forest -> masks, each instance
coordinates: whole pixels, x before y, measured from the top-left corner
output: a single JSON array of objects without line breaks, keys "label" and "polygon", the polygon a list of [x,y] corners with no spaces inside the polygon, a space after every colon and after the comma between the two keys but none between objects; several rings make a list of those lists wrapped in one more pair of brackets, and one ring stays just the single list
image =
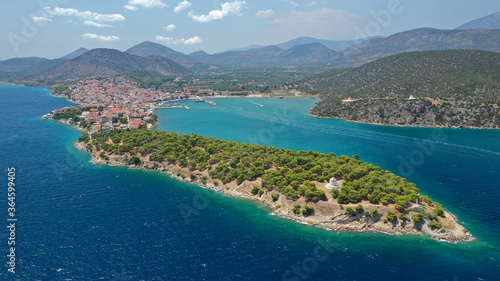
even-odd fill
[{"label": "forest", "polygon": [[[361,161],[359,155],[347,156],[338,156],[333,153],[325,153],[310,151],[297,151],[253,144],[249,144],[206,137],[194,134],[186,135],[160,131],[132,130],[122,130],[102,131],[89,136],[87,132],[78,140],[87,144],[86,148],[103,158],[113,155],[127,155],[128,165],[142,165],[141,157],[147,157],[157,167],[167,164],[189,168],[192,171],[207,171],[214,184],[227,184],[233,181],[240,184],[247,180],[254,181],[260,178],[262,191],[258,186],[252,193],[261,194],[265,191],[276,191],[290,200],[304,199],[308,202],[316,202],[327,199],[325,192],[317,188],[317,184],[326,183],[332,177],[344,181],[341,190],[333,190],[332,194],[339,204],[359,203],[363,200],[368,200],[374,204],[394,204],[397,211],[404,212],[412,202],[418,200],[438,207],[438,211],[432,216],[443,215],[443,208],[426,196],[419,195],[419,190],[415,184],[369,163]],[[204,183],[209,179],[204,177]],[[273,200],[279,198],[273,196]]]}]

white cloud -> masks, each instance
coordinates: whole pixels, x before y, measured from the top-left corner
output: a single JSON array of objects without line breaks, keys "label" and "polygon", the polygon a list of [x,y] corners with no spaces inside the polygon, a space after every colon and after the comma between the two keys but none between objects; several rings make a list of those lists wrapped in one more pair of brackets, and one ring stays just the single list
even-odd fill
[{"label": "white cloud", "polygon": [[54,16],[74,16],[79,18],[83,20],[100,21],[105,22],[111,22],[122,21],[126,18],[120,14],[101,14],[89,11],[80,11],[76,9],[68,8],[62,8],[58,7],[52,8],[48,6],[43,9],[47,13]]},{"label": "white cloud", "polygon": [[259,10],[256,14],[255,16],[257,17],[266,18],[272,17],[276,15],[276,13],[271,9],[267,9],[269,10]]},{"label": "white cloud", "polygon": [[129,10],[134,11],[138,9],[138,7],[149,8],[163,8],[167,6],[165,3],[160,0],[129,0],[128,3],[123,7]]},{"label": "white cloud", "polygon": [[122,6],[124,7],[124,8],[129,10],[134,11],[138,9],[137,7],[129,5]]},{"label": "white cloud", "polygon": [[194,15],[192,12],[188,14],[194,21],[206,23],[204,22],[210,22],[214,20],[220,20],[230,14],[240,14],[240,11],[247,5],[247,1],[236,0],[233,2],[226,2],[221,5],[221,10],[211,10],[208,14],[198,15]]},{"label": "white cloud", "polygon": [[111,25],[107,24],[98,23],[93,21],[86,20],[82,23],[85,25],[87,25],[97,27],[112,27]]},{"label": "white cloud", "polygon": [[288,16],[278,18],[273,21],[274,27],[269,32],[276,36],[280,40],[285,40],[300,36],[307,36],[338,40],[354,38],[353,31],[354,33],[353,27],[361,23],[363,18],[345,11],[326,8],[322,8],[314,11],[292,11]]},{"label": "white cloud", "polygon": [[170,24],[167,26],[163,27],[163,29],[170,32],[174,30],[176,27],[174,24]]},{"label": "white cloud", "polygon": [[117,36],[107,36],[88,33],[81,35],[81,37],[86,40],[97,41],[101,41],[110,42],[119,40],[121,39]]},{"label": "white cloud", "polygon": [[291,5],[297,7],[299,6],[299,4],[295,2],[291,1],[286,1]]},{"label": "white cloud", "polygon": [[203,42],[199,37],[196,36],[191,38],[184,40],[186,39],[181,39],[183,44],[188,45],[190,45],[199,44]]},{"label": "white cloud", "polygon": [[64,8],[56,7],[53,9],[52,9],[49,7],[45,7],[44,10],[53,15],[58,16],[68,16],[76,14],[78,11],[78,10],[70,8]]},{"label": "white cloud", "polygon": [[186,39],[182,38],[180,39],[176,39],[172,37],[170,37],[156,36],[156,40],[165,42],[166,43],[174,44],[177,45],[177,44],[190,45],[199,44],[203,42],[198,36],[195,36],[191,38]]},{"label": "white cloud", "polygon": [[174,8],[174,12],[177,13],[182,11],[185,10],[192,5],[190,2],[186,1],[181,1],[183,2],[179,2],[179,4]]},{"label": "white cloud", "polygon": [[33,14],[32,19],[35,22],[41,23],[39,22],[51,22],[52,20],[51,18],[47,18],[42,16],[34,16]]}]

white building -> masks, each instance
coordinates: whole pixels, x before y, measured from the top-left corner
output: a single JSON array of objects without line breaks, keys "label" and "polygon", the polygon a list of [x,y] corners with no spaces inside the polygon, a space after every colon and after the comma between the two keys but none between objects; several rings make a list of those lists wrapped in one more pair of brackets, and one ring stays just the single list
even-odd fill
[{"label": "white building", "polygon": [[331,189],[340,189],[340,187],[337,182],[335,178],[333,177],[331,178],[330,178],[329,182],[326,186],[326,188]]}]

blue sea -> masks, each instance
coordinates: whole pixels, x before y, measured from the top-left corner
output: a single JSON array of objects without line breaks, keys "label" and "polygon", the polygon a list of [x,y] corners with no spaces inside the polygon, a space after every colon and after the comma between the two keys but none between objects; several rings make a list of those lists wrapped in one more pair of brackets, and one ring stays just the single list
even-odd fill
[{"label": "blue sea", "polygon": [[[1,84],[0,89],[0,162],[3,190],[0,194],[0,257],[0,280],[340,280],[500,280],[500,131],[487,130],[414,128],[404,128],[364,125],[337,120],[311,118],[306,114],[317,100],[308,98],[260,99],[214,99],[218,105],[210,108],[206,103],[185,102],[191,109],[164,109],[156,111],[161,122],[156,129],[181,133],[195,133],[216,138],[268,145],[277,147],[348,155],[359,154],[361,159],[403,176],[416,183],[421,190],[460,218],[460,222],[477,238],[472,242],[451,244],[416,235],[394,236],[377,233],[334,232],[301,224],[271,215],[271,211],[251,201],[231,198],[189,184],[178,182],[158,173],[92,164],[88,154],[75,148],[74,144],[80,133],[71,127],[54,121],[42,120],[41,116],[54,109],[70,105],[65,99],[51,97],[50,92],[42,88]],[[7,272],[8,239],[7,188],[8,167],[16,168],[16,273]]]}]

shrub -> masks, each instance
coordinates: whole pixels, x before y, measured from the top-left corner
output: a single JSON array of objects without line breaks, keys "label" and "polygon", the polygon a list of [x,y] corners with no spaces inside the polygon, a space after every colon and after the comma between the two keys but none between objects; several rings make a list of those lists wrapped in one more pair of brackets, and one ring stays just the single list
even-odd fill
[{"label": "shrub", "polygon": [[442,227],[441,223],[437,221],[434,221],[430,223],[429,226],[432,230],[441,229]]},{"label": "shrub", "polygon": [[392,222],[395,222],[397,219],[397,217],[394,211],[388,211],[387,214],[387,219]]},{"label": "shrub", "polygon": [[360,203],[356,208],[356,212],[361,213],[364,211],[363,207]]},{"label": "shrub", "polygon": [[278,200],[279,198],[279,194],[272,194],[271,197],[272,197],[272,201],[274,202]]},{"label": "shrub", "polygon": [[259,193],[260,189],[256,186],[254,186],[251,192],[251,194],[256,195]]},{"label": "shrub", "polygon": [[314,208],[310,206],[308,206],[306,205],[302,211],[302,213],[304,216],[308,216],[312,214],[314,212]]},{"label": "shrub", "polygon": [[338,203],[341,204],[348,204],[349,202],[349,200],[346,193],[341,192],[338,197],[337,200]]},{"label": "shrub", "polygon": [[424,219],[424,215],[421,213],[419,213],[415,215],[412,218],[412,219],[414,223],[414,224],[418,224],[422,223]]},{"label": "shrub", "polygon": [[293,212],[295,214],[300,214],[301,206],[301,205],[297,203],[297,204],[294,205]]},{"label": "shrub", "polygon": [[355,215],[356,213],[356,211],[349,206],[346,208],[345,216],[346,215]]},{"label": "shrub", "polygon": [[373,209],[371,213],[373,217],[377,216],[378,215],[378,211],[379,210],[375,209],[374,210]]}]

